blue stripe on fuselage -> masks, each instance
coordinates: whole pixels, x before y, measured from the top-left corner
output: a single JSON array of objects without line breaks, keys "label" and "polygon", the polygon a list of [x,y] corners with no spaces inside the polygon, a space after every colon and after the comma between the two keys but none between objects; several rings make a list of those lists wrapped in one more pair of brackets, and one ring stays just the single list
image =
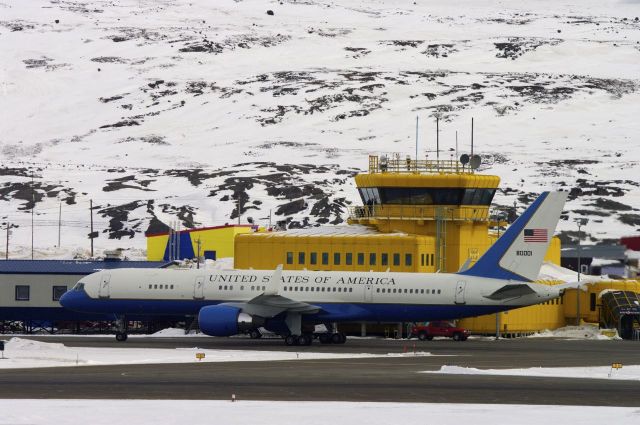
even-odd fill
[{"label": "blue stripe on fuselage", "polygon": [[[514,307],[490,305],[486,306],[468,305],[440,305],[369,303],[312,303],[322,308],[319,313],[311,315],[303,315],[303,321],[319,323],[334,321],[363,321],[386,322],[444,320],[465,317],[470,317],[498,312]],[[83,291],[70,291],[64,295],[63,304],[66,308],[77,311],[89,313],[107,313],[119,315],[144,317],[197,315],[200,309],[205,306],[231,302],[244,302],[228,300],[155,300],[133,299],[92,299]]]}]

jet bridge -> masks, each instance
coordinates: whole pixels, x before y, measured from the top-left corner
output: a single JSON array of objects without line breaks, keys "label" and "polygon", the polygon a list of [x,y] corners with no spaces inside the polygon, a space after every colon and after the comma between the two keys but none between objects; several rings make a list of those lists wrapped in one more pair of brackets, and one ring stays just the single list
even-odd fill
[{"label": "jet bridge", "polygon": [[616,328],[621,338],[628,339],[640,340],[640,294],[632,291],[607,291],[601,295],[602,311],[602,321],[605,327]]}]

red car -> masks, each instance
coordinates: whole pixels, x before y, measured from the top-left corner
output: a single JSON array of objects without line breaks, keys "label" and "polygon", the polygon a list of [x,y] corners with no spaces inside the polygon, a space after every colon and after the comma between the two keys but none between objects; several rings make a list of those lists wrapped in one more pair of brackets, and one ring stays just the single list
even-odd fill
[{"label": "red car", "polygon": [[459,327],[454,327],[451,323],[444,321],[434,321],[427,324],[412,326],[410,338],[416,336],[421,340],[432,340],[434,336],[443,337],[449,337],[456,341],[463,341],[467,339],[470,334],[469,330]]}]

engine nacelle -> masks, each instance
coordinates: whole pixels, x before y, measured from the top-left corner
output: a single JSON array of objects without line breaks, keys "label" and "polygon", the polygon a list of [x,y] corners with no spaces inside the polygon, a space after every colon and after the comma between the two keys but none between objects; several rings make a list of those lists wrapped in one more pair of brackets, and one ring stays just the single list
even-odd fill
[{"label": "engine nacelle", "polygon": [[198,319],[200,328],[204,334],[212,336],[229,336],[238,334],[264,325],[265,319],[261,317],[253,316],[241,312],[239,308],[225,305],[217,305],[204,307],[199,311]]}]

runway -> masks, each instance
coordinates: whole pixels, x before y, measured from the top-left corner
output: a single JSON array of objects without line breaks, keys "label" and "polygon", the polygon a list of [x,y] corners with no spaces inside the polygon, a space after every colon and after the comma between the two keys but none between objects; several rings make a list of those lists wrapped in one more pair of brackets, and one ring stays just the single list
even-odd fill
[{"label": "runway", "polygon": [[[482,368],[510,368],[588,366],[605,366],[617,361],[625,365],[640,364],[640,344],[632,341],[552,340],[547,339],[471,340],[460,342],[441,340],[426,342],[412,340],[352,339],[345,345],[314,345],[310,347],[285,347],[280,339],[254,340],[239,338],[131,338],[125,345],[129,347],[167,348],[196,347],[214,349],[312,351],[370,353],[399,353],[415,349],[435,354],[427,357],[394,357],[334,360],[299,360],[291,361],[102,366],[4,370],[0,372],[0,398],[213,399],[229,399],[233,393],[238,399],[267,400],[367,401],[580,405],[639,406],[640,382],[610,380],[422,374],[417,372],[427,370],[438,370],[443,364]],[[46,337],[37,339],[49,342],[61,342],[69,346],[124,346],[106,338]]]}]

